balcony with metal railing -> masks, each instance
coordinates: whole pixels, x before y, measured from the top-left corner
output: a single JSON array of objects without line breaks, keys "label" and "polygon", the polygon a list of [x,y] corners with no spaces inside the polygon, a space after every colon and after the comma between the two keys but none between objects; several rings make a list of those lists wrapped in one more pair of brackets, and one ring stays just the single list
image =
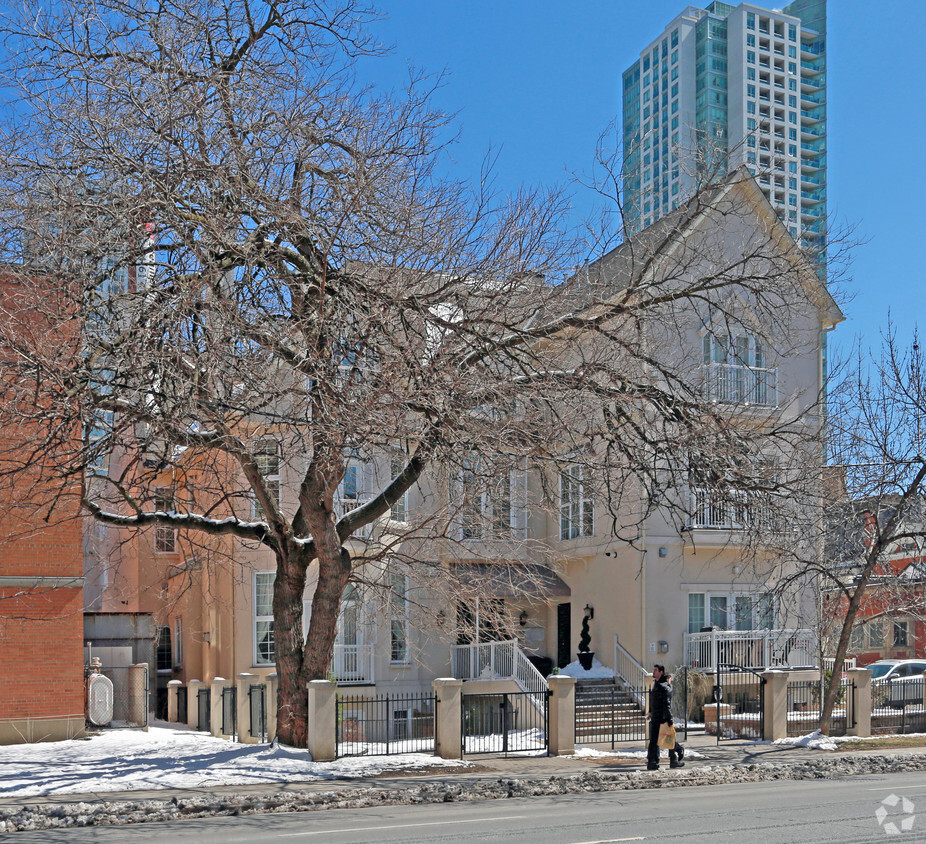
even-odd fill
[{"label": "balcony with metal railing", "polygon": [[374,645],[354,644],[335,644],[330,671],[332,679],[341,685],[365,685],[375,683],[374,667],[375,663]]},{"label": "balcony with metal railing", "polygon": [[695,633],[686,633],[684,645],[685,665],[705,672],[715,672],[719,664],[734,665],[753,670],[817,667],[817,642],[815,632],[810,629],[790,629],[726,630],[713,629]]},{"label": "balcony with metal railing", "polygon": [[777,405],[777,369],[754,367],[736,364],[720,363],[709,363],[701,366],[701,376],[709,399],[723,403],[739,404],[747,406],[773,407]]}]

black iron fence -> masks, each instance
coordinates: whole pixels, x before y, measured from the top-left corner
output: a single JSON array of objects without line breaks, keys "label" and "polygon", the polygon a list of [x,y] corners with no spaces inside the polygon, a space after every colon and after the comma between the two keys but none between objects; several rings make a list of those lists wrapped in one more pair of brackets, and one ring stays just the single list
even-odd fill
[{"label": "black iron fence", "polygon": [[267,742],[266,695],[266,686],[262,684],[250,684],[248,692],[248,705],[250,717],[250,734],[260,742]]},{"label": "black iron fence", "polygon": [[222,734],[237,738],[237,688],[233,686],[223,688],[222,693]]},{"label": "black iron fence", "polygon": [[[787,736],[803,736],[820,729],[825,690],[825,685],[821,679],[790,681],[787,688]],[[849,728],[855,726],[855,711],[857,704],[857,691],[854,682],[843,682],[838,689],[827,734],[831,736],[845,736]]]},{"label": "black iron fence", "polygon": [[197,690],[197,698],[198,730],[207,732],[211,732],[211,690],[208,686]]},{"label": "black iron fence", "polygon": [[[764,707],[765,679],[754,670],[737,665],[719,663],[716,675],[712,698],[717,707],[713,708],[713,728],[716,732],[718,743],[726,739],[762,739],[764,731]],[[711,714],[705,714],[705,724],[711,729],[709,722],[712,718]]]},{"label": "black iron fence", "polygon": [[188,723],[188,690],[186,686],[179,686],[177,689],[177,721],[180,723]]},{"label": "black iron fence", "polygon": [[[648,741],[646,710],[648,692],[624,689],[612,684],[588,685],[577,686],[575,696],[575,742],[579,744],[610,743],[613,749],[616,743],[624,741]],[[676,728],[681,731],[681,721]]]},{"label": "black iron fence", "polygon": [[464,753],[513,753],[533,751],[549,751],[549,691],[537,693],[506,693],[462,695],[462,740]]},{"label": "black iron fence", "polygon": [[921,675],[891,680],[873,680],[871,686],[872,698],[871,733],[905,733],[926,731],[926,710],[923,699],[924,683]]},{"label": "black iron fence", "polygon": [[372,697],[354,696],[337,696],[336,756],[379,755],[391,755],[415,752],[433,752],[435,747],[437,697],[432,693],[401,695],[388,695]]}]

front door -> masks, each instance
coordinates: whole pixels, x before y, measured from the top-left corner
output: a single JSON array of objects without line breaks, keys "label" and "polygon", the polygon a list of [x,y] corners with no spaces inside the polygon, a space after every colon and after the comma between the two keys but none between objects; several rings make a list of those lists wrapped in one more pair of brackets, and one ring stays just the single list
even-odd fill
[{"label": "front door", "polygon": [[571,650],[571,604],[567,602],[558,605],[557,610],[557,663],[558,667],[562,668],[568,665],[572,661]]}]

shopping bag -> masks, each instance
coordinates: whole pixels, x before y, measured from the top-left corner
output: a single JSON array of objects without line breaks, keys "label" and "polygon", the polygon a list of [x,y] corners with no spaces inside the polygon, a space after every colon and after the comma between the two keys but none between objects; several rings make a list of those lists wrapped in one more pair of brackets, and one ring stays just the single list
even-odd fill
[{"label": "shopping bag", "polygon": [[665,749],[673,749],[676,744],[676,733],[675,728],[667,723],[661,723],[657,741],[658,747]]}]

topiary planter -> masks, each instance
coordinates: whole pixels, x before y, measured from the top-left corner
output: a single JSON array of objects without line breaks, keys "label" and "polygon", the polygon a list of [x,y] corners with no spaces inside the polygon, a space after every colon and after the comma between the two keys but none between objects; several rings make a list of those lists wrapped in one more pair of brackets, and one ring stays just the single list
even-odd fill
[{"label": "topiary planter", "polygon": [[584,670],[591,670],[594,656],[594,652],[588,651],[584,651],[582,652],[578,652],[577,656],[581,665]]}]

